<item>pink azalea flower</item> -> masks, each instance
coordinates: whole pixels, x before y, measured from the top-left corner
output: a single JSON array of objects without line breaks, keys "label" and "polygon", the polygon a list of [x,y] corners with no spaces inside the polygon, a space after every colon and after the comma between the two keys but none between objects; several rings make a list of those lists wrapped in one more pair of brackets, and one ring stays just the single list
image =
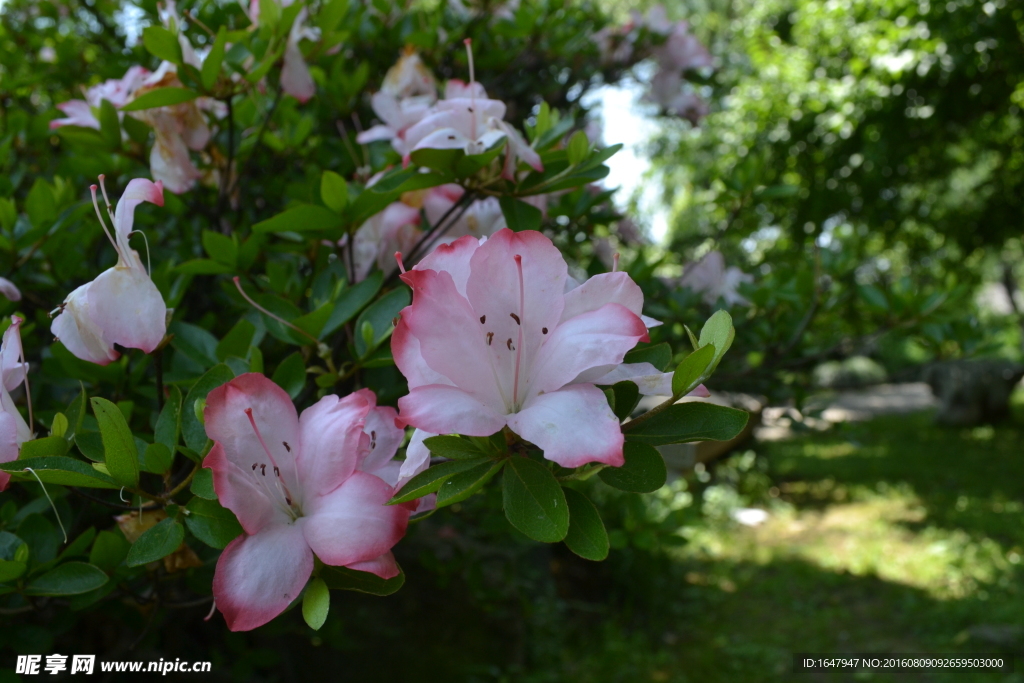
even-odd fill
[{"label": "pink azalea flower", "polygon": [[[490,236],[507,225],[497,199],[493,197],[474,201],[435,243],[439,244],[450,243],[463,236],[469,235],[477,238]],[[424,199],[423,208],[427,219],[432,226],[437,224],[441,219],[462,196],[464,191],[460,185],[447,184],[430,189]]]},{"label": "pink azalea flower", "polygon": [[386,506],[395,489],[375,472],[391,476],[390,459],[401,440],[393,424],[393,411],[378,413],[372,392],[364,390],[343,398],[328,395],[299,415],[287,394],[265,376],[250,372],[210,392],[205,410],[206,431],[215,444],[203,464],[213,471],[214,486],[221,503],[235,513],[245,533],[230,543],[218,560],[212,587],[217,604],[232,631],[250,630],[271,621],[298,597],[313,571],[314,553],[324,564],[369,572],[388,579],[400,572],[390,549],[404,536],[410,506]]},{"label": "pink azalea flower", "polygon": [[700,294],[707,305],[714,305],[721,297],[729,307],[738,304],[745,305],[749,303],[738,291],[740,284],[753,282],[753,277],[735,266],[726,268],[723,255],[717,251],[711,251],[697,262],[686,267],[682,276],[678,281],[679,285]]},{"label": "pink azalea flower", "polygon": [[[393,272],[396,266],[393,255],[397,251],[409,251],[415,246],[421,234],[419,227],[420,219],[419,210],[402,202],[394,202],[362,224],[355,234],[353,239],[354,249],[351,258],[354,280],[361,281],[367,277],[375,264],[386,274]],[[350,259],[346,249],[344,264],[348,267]],[[347,241],[343,238],[339,244],[345,247]]]},{"label": "pink azalea flower", "polygon": [[[155,143],[150,154],[151,173],[155,180],[162,182],[166,189],[176,194],[189,191],[202,174],[189,157],[189,149],[197,151],[204,149],[211,138],[211,132],[200,109],[201,101],[192,101],[174,105],[131,112],[133,117],[151,126],[155,133]],[[135,98],[155,89],[167,87],[183,87],[174,64],[164,61],[157,71],[150,75],[134,93]]]},{"label": "pink azalea flower", "polygon": [[93,202],[100,222],[118,254],[118,263],[90,282],[75,289],[60,307],[61,313],[52,321],[51,331],[71,353],[81,359],[105,366],[120,356],[113,344],[129,348],[138,348],[149,354],[160,344],[166,333],[166,305],[135,250],[131,249],[129,242],[135,208],[144,200],[163,207],[162,184],[143,179],[133,179],[128,185],[115,210],[111,212],[104,187],[104,196],[114,231],[112,236],[103,220],[97,200],[95,184],[91,187]]},{"label": "pink azalea flower", "polygon": [[[66,118],[52,120],[49,125],[51,130],[66,125],[82,126],[99,130],[100,124],[93,111],[100,106],[105,98],[115,107],[120,108],[128,102],[137,88],[141,86],[149,71],[139,66],[132,66],[121,79],[111,79],[85,90],[85,100],[69,100],[55,106],[66,114]],[[119,118],[123,119],[123,113],[119,112]]]},{"label": "pink azalea flower", "polygon": [[280,78],[281,89],[302,103],[308,101],[316,93],[316,87],[307,64],[299,46],[302,39],[319,40],[319,29],[304,26],[308,16],[308,11],[304,6],[299,12],[291,27],[284,54],[282,72]]},{"label": "pink azalea flower", "polygon": [[20,301],[22,297],[20,291],[14,283],[7,279],[0,277],[0,294],[1,294],[8,299],[15,302]]},{"label": "pink azalea flower", "polygon": [[[20,334],[21,317],[13,316],[11,324],[4,333],[0,350],[0,462],[11,462],[19,457],[21,444],[34,438],[30,428],[15,405],[10,393],[23,381],[27,383],[28,364],[23,361],[23,352]],[[5,490],[10,480],[10,475],[0,471],[0,491]]]},{"label": "pink azalea flower", "polygon": [[519,160],[524,161],[539,172],[544,170],[539,154],[532,148],[515,128],[503,120],[507,106],[499,100],[489,99],[482,85],[475,81],[470,43],[467,38],[466,43],[469,56],[470,80],[468,84],[456,79],[451,80],[446,84],[445,98],[437,102],[432,111],[404,132],[405,148],[411,151],[419,149],[461,149],[471,155],[483,153],[503,140],[507,140],[506,157],[502,176],[512,179]]},{"label": "pink azalea flower", "polygon": [[551,241],[539,232],[502,230],[483,241],[468,236],[439,247],[413,269],[403,274],[403,280],[413,288],[413,304],[405,309],[391,339],[395,362],[409,382],[410,394],[399,400],[399,422],[428,432],[488,436],[506,427],[544,450],[545,457],[568,468],[591,462],[622,465],[623,438],[619,423],[595,382],[623,363],[624,354],[649,336],[640,314],[642,294],[625,273],[606,273],[566,292],[567,264]]}]

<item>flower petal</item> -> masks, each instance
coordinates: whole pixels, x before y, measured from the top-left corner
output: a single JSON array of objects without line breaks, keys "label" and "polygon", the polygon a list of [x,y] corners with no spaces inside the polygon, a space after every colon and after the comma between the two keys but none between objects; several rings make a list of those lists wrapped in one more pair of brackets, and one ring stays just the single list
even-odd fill
[{"label": "flower petal", "polygon": [[[362,471],[376,474],[378,470],[393,462],[393,459],[405,436],[405,430],[396,426],[397,410],[392,407],[385,406],[373,408],[366,417],[363,432],[370,437],[370,450],[358,468]],[[377,474],[383,479],[394,485],[390,478]]]},{"label": "flower petal", "polygon": [[488,436],[500,430],[507,423],[504,415],[493,410],[468,393],[456,387],[436,384],[413,388],[410,393],[398,400],[400,412],[398,420],[404,426],[410,425],[436,434],[445,433],[457,433],[472,436]]},{"label": "flower petal", "polygon": [[227,546],[218,560],[213,581],[213,591],[217,606],[224,616],[230,631],[247,631],[265,624],[283,612],[300,594],[312,572],[314,562],[312,552],[298,524],[276,524],[263,529],[259,534],[238,537]]},{"label": "flower petal", "polygon": [[621,381],[631,381],[637,384],[641,395],[669,396],[673,394],[672,385],[673,372],[662,372],[650,363],[637,363],[631,364],[623,363],[601,376],[588,382],[601,385],[611,385]]},{"label": "flower petal", "polygon": [[531,398],[523,410],[509,417],[509,427],[516,433],[541,448],[545,458],[569,469],[588,463],[597,462],[619,467],[624,463],[623,452],[624,439],[618,420],[610,408],[603,392],[591,384],[567,386],[563,389]]},{"label": "flower petal", "polygon": [[483,242],[479,238],[467,235],[447,244],[442,244],[438,246],[426,256],[415,266],[414,270],[429,270],[449,272],[459,294],[466,297],[466,285],[471,272],[470,263],[473,255]]},{"label": "flower petal", "polygon": [[114,226],[119,249],[125,252],[121,255],[126,259],[131,250],[126,243],[133,226],[134,218],[134,211],[138,205],[145,201],[162,207],[164,203],[162,183],[140,178],[132,179],[118,201],[115,211]]},{"label": "flower petal", "polygon": [[[8,408],[15,410],[12,402],[8,403],[9,397],[4,396],[4,410],[0,411],[0,463],[7,463],[18,459],[20,448],[20,444],[18,440],[18,424],[16,418],[8,412]],[[10,474],[0,471],[0,493],[6,489],[10,480]]]},{"label": "flower petal", "polygon": [[87,292],[89,315],[94,323],[102,332],[103,339],[110,345],[115,343],[128,348],[136,348],[148,353],[152,352],[161,342],[166,334],[166,306],[160,293],[138,261],[137,255],[133,252],[128,255],[136,262],[136,267],[116,266],[99,275],[91,284]]},{"label": "flower petal", "polygon": [[642,289],[624,272],[599,273],[565,294],[565,304],[561,320],[565,321],[583,313],[595,310],[608,303],[618,303],[637,315],[641,315],[644,300]]},{"label": "flower petal", "polygon": [[[393,332],[391,341],[392,347],[392,352],[396,365],[406,378],[410,388],[434,384],[446,384],[451,385],[451,381],[433,370],[428,366],[421,353],[419,340],[410,332],[404,318],[400,318]],[[409,310],[407,306],[403,313]]]},{"label": "flower petal", "polygon": [[214,488],[220,504],[233,512],[246,533],[253,535],[272,523],[287,523],[291,518],[271,500],[267,490],[256,477],[262,475],[262,471],[241,466],[230,460],[224,447],[220,443],[216,443],[203,461],[203,466],[212,470]]},{"label": "flower petal", "polygon": [[401,571],[399,566],[392,552],[389,551],[371,560],[345,565],[350,569],[368,572],[376,575],[385,580],[393,578],[399,575]]},{"label": "flower petal", "polygon": [[529,394],[554,391],[571,382],[586,371],[599,366],[614,366],[620,364],[628,351],[635,347],[637,342],[647,338],[647,330],[640,318],[620,304],[609,303],[596,310],[581,314],[557,326],[540,350],[540,356],[529,377]]},{"label": "flower petal", "polygon": [[0,293],[5,297],[11,301],[16,302],[21,300],[21,295],[20,291],[14,283],[7,279],[0,277]]},{"label": "flower petal", "polygon": [[343,400],[335,395],[324,396],[320,401],[303,411],[299,420],[300,444],[297,457],[297,467],[304,506],[315,496],[325,495],[340,485],[357,469],[361,452],[364,422],[373,404],[367,395],[375,401],[372,392],[365,390],[346,396]]},{"label": "flower petal", "polygon": [[[406,271],[402,279],[413,288],[413,304],[402,311],[402,322],[408,326],[408,330],[419,342],[420,355],[430,368],[495,412],[503,410],[505,401],[495,378],[496,373],[489,350],[487,333],[490,328],[480,322],[480,315],[456,289],[452,276],[445,271],[421,270]],[[492,347],[504,342],[494,337]],[[498,370],[499,376],[511,374],[506,370]]]},{"label": "flower petal", "polygon": [[111,343],[104,340],[102,331],[92,318],[88,300],[88,292],[93,283],[91,282],[77,288],[69,294],[64,303],[62,312],[51,323],[50,332],[77,358],[101,365],[106,365],[119,358],[120,353],[116,351]]},{"label": "flower petal", "polygon": [[357,471],[331,493],[314,499],[307,504],[304,517],[300,520],[306,540],[317,556],[326,564],[341,566],[372,560],[389,551],[404,536],[410,511],[401,505],[391,506],[385,505],[393,494],[393,488],[376,476]]},{"label": "flower petal", "polygon": [[[277,490],[272,477],[274,466],[278,467],[283,484],[298,499],[292,502],[301,503],[303,492],[296,462],[296,451],[300,444],[299,421],[294,405],[286,392],[269,379],[259,373],[246,373],[209,392],[204,413],[206,432],[224,451],[223,458],[238,470],[230,469],[231,477],[221,479],[227,487],[223,495],[218,485],[217,468],[214,477],[215,489],[223,504],[239,514],[238,510],[224,502],[225,495],[245,506],[241,499],[250,489],[240,488],[236,495],[229,490],[239,482],[239,477],[247,477],[253,490],[265,491],[269,497]],[[253,419],[270,451],[269,457],[245,412],[251,408]],[[241,517],[239,521],[248,529]]]}]

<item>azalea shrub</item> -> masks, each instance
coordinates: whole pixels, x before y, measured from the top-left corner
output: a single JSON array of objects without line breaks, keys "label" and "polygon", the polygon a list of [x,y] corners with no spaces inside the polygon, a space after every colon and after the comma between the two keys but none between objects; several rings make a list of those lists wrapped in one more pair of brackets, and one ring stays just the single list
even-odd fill
[{"label": "azalea shrub", "polygon": [[700,401],[737,333],[726,310],[687,321],[685,342],[672,345],[643,293],[651,272],[638,260],[593,257],[621,219],[601,182],[616,153],[590,131],[580,97],[591,87],[625,78],[644,60],[658,65],[648,96],[665,115],[697,121],[707,107],[696,84],[714,61],[684,22],[671,22],[658,10],[616,22],[593,5],[552,1],[406,8],[347,0],[137,3],[11,0],[2,10],[0,247],[8,253],[0,437],[0,601],[6,614],[97,613],[129,602],[149,612],[200,606],[235,632],[264,626],[295,605],[313,630],[325,625],[333,590],[392,595],[406,580],[394,553],[411,525],[480,497],[506,521],[502,534],[565,547],[585,560],[604,560],[611,546],[594,486],[641,494],[661,489],[668,474],[658,446],[737,436],[748,422],[746,412]]}]

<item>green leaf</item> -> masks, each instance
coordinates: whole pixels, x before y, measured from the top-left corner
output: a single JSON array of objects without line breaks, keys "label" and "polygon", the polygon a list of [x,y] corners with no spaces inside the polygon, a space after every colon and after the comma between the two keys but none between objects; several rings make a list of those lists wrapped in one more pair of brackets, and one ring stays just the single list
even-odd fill
[{"label": "green leaf", "polygon": [[393,594],[401,588],[405,581],[405,575],[402,570],[396,577],[385,580],[372,573],[354,570],[343,567],[325,566],[320,570],[320,577],[330,589],[349,590],[380,596],[385,596]]},{"label": "green leaf", "polygon": [[164,474],[169,471],[173,463],[173,453],[165,444],[160,443],[148,444],[140,459],[140,470],[155,474]]},{"label": "green leaf", "polygon": [[70,403],[65,413],[68,420],[68,427],[64,434],[64,438],[70,442],[74,441],[75,436],[81,429],[86,410],[86,393],[83,384],[81,390],[77,397]]},{"label": "green leaf", "polygon": [[471,469],[483,463],[485,459],[481,458],[477,460],[463,460],[447,462],[432,466],[410,479],[403,487],[387,504],[391,505],[411,501],[438,490],[445,480],[454,475]]},{"label": "green leaf", "polygon": [[243,531],[234,514],[214,500],[209,500],[199,497],[194,497],[186,506],[188,514],[185,518],[185,522],[192,534],[205,544],[218,549],[223,549]]},{"label": "green leaf", "polygon": [[321,5],[321,9],[316,19],[318,25],[322,32],[327,33],[333,31],[344,17],[348,10],[349,4],[349,0],[328,0]]},{"label": "green leaf", "polygon": [[475,445],[470,439],[452,435],[431,436],[423,441],[432,455],[455,460],[478,459],[489,454]]},{"label": "green leaf", "polygon": [[104,461],[112,478],[122,486],[131,487],[137,486],[139,479],[139,457],[132,433],[118,406],[103,398],[95,397],[90,400],[98,423],[104,449]]},{"label": "green leaf", "polygon": [[119,149],[121,146],[121,129],[117,110],[108,100],[104,99],[100,103],[98,119],[100,123],[100,130],[103,137],[109,147],[113,149]]},{"label": "green leaf", "polygon": [[200,454],[204,451],[207,441],[207,437],[205,427],[196,415],[194,407],[197,400],[205,400],[210,391],[230,381],[235,377],[228,365],[220,364],[215,366],[198,380],[189,391],[183,403],[181,415],[181,428],[185,445],[192,451]]},{"label": "green leaf", "polygon": [[207,230],[202,231],[202,242],[205,252],[215,261],[225,265],[232,269],[237,268],[238,252],[238,247],[235,241],[229,237],[218,232]]},{"label": "green leaf", "polygon": [[194,361],[203,368],[207,368],[217,364],[216,351],[218,340],[207,330],[198,326],[176,320],[169,326],[169,330],[174,336],[170,343],[172,347]]},{"label": "green leaf", "polygon": [[125,559],[131,547],[130,543],[119,533],[112,531],[100,531],[93,544],[89,557],[89,562],[99,567],[107,573],[112,573]]},{"label": "green leaf", "polygon": [[713,344],[715,348],[715,355],[709,373],[715,370],[724,355],[728,350],[733,342],[735,335],[731,317],[725,310],[719,310],[708,319],[700,332],[699,345],[702,347],[708,344]]},{"label": "green leaf", "polygon": [[412,151],[410,155],[411,162],[417,166],[443,172],[452,172],[459,160],[465,157],[465,152],[461,149],[449,148],[443,149],[427,148]]},{"label": "green leaf", "polygon": [[201,74],[201,83],[206,90],[210,90],[216,82],[221,69],[224,57],[227,38],[227,31],[225,26],[221,26],[218,31],[215,41],[210,51],[202,63]]},{"label": "green leaf", "polygon": [[361,313],[356,322],[355,327],[357,331],[362,330],[365,323],[370,324],[372,335],[369,340],[362,338],[361,334],[356,336],[355,345],[358,357],[364,358],[393,333],[393,321],[405,306],[409,305],[411,298],[408,288],[403,287],[389,292]]},{"label": "green leaf", "polygon": [[572,167],[581,163],[588,156],[590,149],[590,143],[585,133],[581,130],[577,130],[570,139],[566,150],[569,163]]},{"label": "green leaf", "polygon": [[83,562],[67,562],[51,570],[31,581],[25,590],[25,594],[55,596],[74,595],[81,594],[100,587],[107,583],[108,578],[104,572],[96,566]]},{"label": "green leaf", "polygon": [[57,209],[53,192],[47,182],[42,178],[37,178],[28,194],[25,203],[25,209],[34,228],[49,228],[57,216]]},{"label": "green leaf", "polygon": [[325,231],[342,225],[342,219],[338,214],[327,208],[310,204],[303,204],[254,225],[252,229],[255,234],[279,232],[295,232],[299,233]]},{"label": "green leaf", "polygon": [[180,388],[172,386],[163,408],[158,417],[154,431],[155,441],[164,445],[173,452],[178,444],[181,428],[181,418],[182,398]]},{"label": "green leaf", "polygon": [[545,466],[529,458],[516,456],[509,459],[504,471],[503,486],[503,504],[506,517],[514,527],[532,539],[543,542],[557,542],[566,537],[569,525],[569,513],[564,493],[551,471]]},{"label": "green leaf", "polygon": [[63,438],[67,431],[69,424],[67,417],[62,413],[59,412],[55,414],[50,426],[50,435]]},{"label": "green leaf", "polygon": [[58,557],[61,560],[78,555],[86,555],[86,550],[93,542],[96,535],[96,531],[94,527],[90,527],[67,545],[60,553]]},{"label": "green leaf", "polygon": [[347,204],[348,200],[348,189],[347,184],[343,177],[333,171],[325,170],[322,174],[320,187],[321,199],[328,208],[336,212],[342,212]]},{"label": "green leaf", "polygon": [[542,218],[542,214],[540,210],[524,201],[507,196],[500,196],[499,201],[500,207],[509,228],[516,232],[526,230],[539,230]]},{"label": "green leaf", "polygon": [[281,18],[281,7],[276,0],[259,0],[260,15],[260,26],[275,27]]},{"label": "green leaf", "polygon": [[565,544],[572,552],[585,559],[596,561],[604,560],[607,556],[609,551],[609,542],[607,532],[597,509],[589,499],[581,493],[573,489],[565,488],[564,492],[570,515],[570,523],[568,532],[564,540]]},{"label": "green leaf", "polygon": [[143,29],[143,44],[150,53],[159,59],[177,64],[181,64],[182,58],[181,48],[176,35],[164,27],[157,25],[153,25]]},{"label": "green leaf", "polygon": [[313,578],[306,587],[302,603],[302,615],[307,625],[314,630],[319,630],[325,622],[328,614],[330,602],[330,592],[324,580],[319,578]]},{"label": "green leaf", "polygon": [[647,362],[651,364],[660,371],[664,372],[670,364],[672,360],[672,350],[668,343],[661,343],[654,345],[644,345],[634,349],[626,354],[624,358],[624,363],[638,363]]},{"label": "green leaf", "polygon": [[96,470],[83,461],[66,456],[60,457],[45,456],[31,459],[31,461],[19,460],[0,464],[0,469],[12,474],[12,479],[19,481],[34,481],[32,474],[22,471],[29,466],[43,483],[82,487],[118,489],[122,486],[110,477]]},{"label": "green leaf", "polygon": [[618,489],[631,492],[646,493],[655,491],[665,484],[667,477],[667,469],[662,455],[650,445],[627,441],[624,445],[625,464],[620,467],[606,467],[598,472],[598,476],[607,484]]},{"label": "green leaf", "polygon": [[301,353],[295,352],[284,359],[278,366],[271,379],[282,388],[294,399],[301,393],[305,385],[306,377],[305,362]]},{"label": "green leaf", "polygon": [[627,441],[639,442],[654,446],[705,440],[730,440],[740,434],[748,421],[749,415],[744,411],[702,402],[688,402],[673,405],[639,424],[634,428],[629,428],[629,422],[624,427]]},{"label": "green leaf", "polygon": [[218,360],[223,361],[231,355],[243,359],[247,357],[248,351],[256,332],[255,326],[245,318],[241,318],[222,339],[216,347],[216,355]]},{"label": "green leaf", "polygon": [[175,267],[173,273],[184,275],[202,275],[225,274],[235,271],[233,267],[215,261],[211,259],[194,259],[185,262]]},{"label": "green leaf", "polygon": [[126,563],[129,567],[141,566],[160,559],[174,552],[182,543],[184,539],[184,527],[174,519],[169,517],[161,521],[144,532],[135,542],[127,554]]},{"label": "green leaf", "polygon": [[217,496],[214,487],[212,470],[207,468],[199,468],[194,476],[190,486],[190,491],[195,495],[208,500],[217,500]]},{"label": "green leaf", "polygon": [[9,560],[0,560],[0,583],[10,582],[17,579],[24,574],[27,568],[27,563]]},{"label": "green leaf", "polygon": [[190,89],[175,87],[164,87],[146,92],[122,107],[120,111],[137,111],[174,105],[192,101],[198,97],[199,93]]},{"label": "green leaf", "polygon": [[860,296],[868,306],[879,311],[889,311],[889,303],[884,292],[872,285],[858,285],[857,289]]},{"label": "green leaf", "polygon": [[716,346],[708,344],[687,356],[677,367],[673,375],[672,384],[673,395],[680,396],[687,394],[698,386],[708,376],[717,353]]},{"label": "green leaf", "polygon": [[103,450],[102,438],[98,432],[83,432],[78,433],[75,439],[75,444],[79,450],[85,457],[93,462],[103,462],[105,457]]},{"label": "green leaf", "polygon": [[507,460],[488,461],[453,476],[444,481],[437,491],[437,500],[436,507],[440,508],[460,502],[477,493],[504,465]]},{"label": "green leaf", "polygon": [[342,291],[333,309],[320,334],[321,339],[332,333],[351,319],[370,302],[380,289],[384,279],[383,274],[379,271],[375,271],[366,278],[357,284]]},{"label": "green leaf", "polygon": [[70,445],[62,436],[51,436],[29,441],[22,444],[18,459],[23,460],[40,457],[64,456],[67,452]]},{"label": "green leaf", "polygon": [[614,384],[611,388],[614,398],[613,411],[620,421],[629,417],[638,404],[640,395],[639,388],[636,383],[628,380]]}]

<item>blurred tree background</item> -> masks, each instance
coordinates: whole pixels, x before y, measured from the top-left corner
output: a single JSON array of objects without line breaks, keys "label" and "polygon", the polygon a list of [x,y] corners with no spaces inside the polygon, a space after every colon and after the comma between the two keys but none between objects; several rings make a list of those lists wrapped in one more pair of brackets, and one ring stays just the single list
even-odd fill
[{"label": "blurred tree background", "polygon": [[[927,413],[839,425],[819,434],[796,422],[790,440],[751,442],[717,462],[676,467],[667,486],[651,495],[619,493],[588,481],[586,493],[603,505],[613,548],[609,561],[589,564],[558,546],[537,546],[507,525],[494,489],[416,523],[396,550],[408,583],[390,598],[340,593],[322,631],[308,630],[296,610],[252,633],[228,633],[219,619],[203,622],[209,603],[167,611],[128,597],[87,607],[0,614],[0,649],[5,669],[18,653],[96,653],[107,659],[213,660],[212,680],[291,681],[331,672],[343,681],[418,677],[473,681],[776,681],[792,675],[791,652],[1019,652],[1024,644],[1021,559],[1024,555],[1023,405],[1017,396],[1008,422],[939,428]],[[806,406],[823,363],[867,356],[885,379],[919,380],[937,363],[958,359],[1022,360],[1024,220],[1024,7],[1008,0],[931,2],[900,0],[697,0],[663,3],[670,19],[686,19],[715,62],[688,75],[709,112],[691,120],[646,105],[659,130],[646,149],[670,224],[660,242],[622,196],[611,206],[607,189],[575,191],[550,200],[544,224],[581,272],[604,272],[613,251],[647,293],[646,313],[665,322],[651,337],[683,354],[688,334],[716,308],[731,309],[738,337],[712,388],[747,392],[775,405]],[[307,54],[320,90],[310,102],[251,96],[236,105],[239,129],[261,132],[238,150],[244,179],[224,212],[214,183],[167,199],[168,218],[152,218],[154,278],[168,302],[220,337],[235,323],[220,313],[239,304],[228,279],[206,271],[203,231],[254,225],[296,201],[316,201],[324,168],[351,179],[396,161],[386,143],[352,149],[350,139],[375,119],[368,97],[406,46],[413,46],[440,79],[468,77],[462,38],[473,37],[478,81],[509,106],[508,121],[535,123],[542,100],[587,126],[587,94],[633,82],[647,89],[654,70],[647,55],[609,63],[593,35],[637,20],[655,4],[545,0],[388,3],[351,0],[336,30],[345,49]],[[95,175],[146,174],[145,148],[130,138],[114,153],[102,139],[50,128],[58,103],[80,96],[80,86],[122,76],[132,64],[151,63],[138,32],[158,15],[156,0],[8,0],[0,5],[0,248],[5,274],[45,258],[23,285],[40,341],[68,280],[82,281],[106,258],[84,189]],[[266,265],[281,295],[299,300],[305,290],[303,244],[276,243]],[[52,385],[76,392],[79,379],[128,383],[127,373],[87,367],[48,350],[38,359]],[[198,18],[187,30],[198,47],[211,42],[201,24],[245,26],[245,9],[232,0],[180,2]],[[736,271],[733,289],[696,288],[687,277],[715,251]],[[7,492],[0,525],[12,529],[29,516],[49,515],[44,498]],[[179,326],[171,380],[198,376],[186,326]],[[386,403],[403,390],[394,368],[367,368]],[[1020,674],[939,674],[927,680],[1020,681]],[[765,510],[769,520],[751,528],[738,522],[737,510]],[[263,248],[265,237],[244,233],[238,256]],[[24,247],[50,235],[25,262]],[[231,131],[217,130],[219,148],[227,149]],[[192,572],[209,583],[212,564]]]}]

